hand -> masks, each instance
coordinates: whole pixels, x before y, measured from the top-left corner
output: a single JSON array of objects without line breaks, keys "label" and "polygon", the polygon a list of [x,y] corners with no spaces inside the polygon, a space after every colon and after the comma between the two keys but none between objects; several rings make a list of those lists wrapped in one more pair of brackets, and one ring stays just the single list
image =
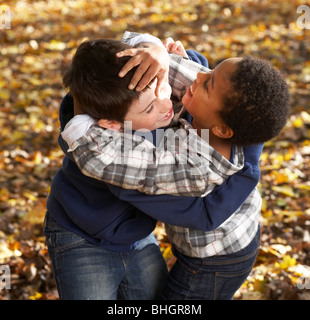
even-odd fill
[{"label": "hand", "polygon": [[168,81],[169,65],[169,56],[167,52],[164,48],[154,45],[147,48],[134,48],[125,50],[120,52],[116,54],[117,57],[132,56],[132,57],[123,67],[119,73],[119,76],[122,77],[126,75],[132,68],[138,66],[131,80],[129,85],[129,89],[133,89],[136,87],[136,91],[142,91],[155,77],[158,79],[157,86],[155,90],[156,96],[159,96],[161,90],[165,87],[165,83]]},{"label": "hand", "polygon": [[264,145],[264,143],[259,143],[261,144],[257,144],[243,147],[244,157],[244,161],[252,164],[253,165],[257,166],[259,165],[259,161]]},{"label": "hand", "polygon": [[180,41],[176,41],[176,43],[172,38],[168,38],[163,41],[164,48],[165,47],[169,53],[173,53],[179,55],[183,57],[188,58],[188,56],[185,49],[183,45]]}]

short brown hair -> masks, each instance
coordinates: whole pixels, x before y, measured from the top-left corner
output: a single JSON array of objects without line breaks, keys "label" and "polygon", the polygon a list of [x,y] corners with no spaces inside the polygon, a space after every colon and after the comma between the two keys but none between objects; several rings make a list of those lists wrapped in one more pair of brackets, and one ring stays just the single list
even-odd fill
[{"label": "short brown hair", "polygon": [[125,77],[121,78],[117,75],[121,69],[131,57],[124,57],[120,58],[116,57],[116,53],[133,47],[116,40],[101,39],[83,42],[78,48],[74,56],[70,67],[63,77],[63,85],[70,90],[70,94],[76,99],[83,111],[96,120],[103,118],[123,122],[130,106],[133,100],[139,97],[140,93],[135,90],[129,90],[128,86],[136,68],[127,73]]}]

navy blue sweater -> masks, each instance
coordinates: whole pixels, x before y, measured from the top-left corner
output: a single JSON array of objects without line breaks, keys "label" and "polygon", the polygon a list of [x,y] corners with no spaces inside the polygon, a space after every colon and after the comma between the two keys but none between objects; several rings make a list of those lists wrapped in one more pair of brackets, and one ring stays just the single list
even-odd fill
[{"label": "navy blue sweater", "polygon": [[[60,135],[59,143],[66,155],[63,161],[63,165],[56,174],[52,182],[51,189],[47,203],[47,209],[49,213],[60,225],[82,236],[92,243],[114,251],[128,251],[133,249],[139,241],[148,235],[154,230],[157,220],[176,225],[196,228],[207,231],[215,229],[234,213],[246,199],[258,183],[260,175],[258,164],[263,145],[245,148],[245,165],[243,169],[232,176],[221,185],[217,187],[206,198],[181,197],[166,195],[146,195],[137,191],[123,189],[83,175],[67,152],[68,147]],[[60,109],[60,117],[61,130],[63,130],[66,124],[73,116],[73,99],[68,95],[63,99]],[[193,60],[206,65],[205,58],[197,53]],[[157,136],[154,131],[154,141]]]}]

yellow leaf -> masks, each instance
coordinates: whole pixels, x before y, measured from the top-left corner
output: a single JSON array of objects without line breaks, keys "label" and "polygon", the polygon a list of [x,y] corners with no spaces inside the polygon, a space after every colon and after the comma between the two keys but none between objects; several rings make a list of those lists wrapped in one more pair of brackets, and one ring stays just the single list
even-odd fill
[{"label": "yellow leaf", "polygon": [[303,121],[302,119],[298,117],[298,118],[295,119],[292,124],[293,124],[294,127],[299,128],[303,126]]},{"label": "yellow leaf", "polygon": [[38,292],[36,292],[35,295],[30,296],[29,299],[32,300],[39,300],[42,296],[42,294]]},{"label": "yellow leaf", "polygon": [[29,82],[35,86],[40,86],[42,84],[42,80],[35,78],[31,78],[30,77]]},{"label": "yellow leaf", "polygon": [[2,263],[12,256],[13,255],[12,251],[8,248],[6,243],[4,242],[0,242],[0,263]]},{"label": "yellow leaf", "polygon": [[33,201],[37,201],[37,197],[31,193],[29,192],[24,192],[23,195],[28,199]]},{"label": "yellow leaf", "polygon": [[10,91],[8,90],[3,89],[1,90],[0,91],[0,99],[7,100],[10,98]]},{"label": "yellow leaf", "polygon": [[297,197],[296,193],[293,191],[292,187],[288,186],[272,186],[272,190],[278,193],[281,193],[285,195],[290,197],[295,198]]},{"label": "yellow leaf", "polygon": [[284,255],[283,260],[279,262],[277,262],[275,263],[275,267],[285,270],[289,268],[290,267],[294,266],[296,263],[296,259],[291,257],[288,255]]},{"label": "yellow leaf", "polygon": [[262,203],[261,210],[264,212],[267,210],[268,204],[266,199],[264,198],[262,198]]},{"label": "yellow leaf", "polygon": [[171,245],[170,245],[164,250],[163,255],[164,259],[166,260],[170,259],[173,255],[171,249]]},{"label": "yellow leaf", "polygon": [[262,152],[260,159],[262,161],[267,161],[269,157],[269,154],[266,152]]},{"label": "yellow leaf", "polygon": [[42,161],[42,155],[41,151],[36,151],[34,159],[34,163],[36,164],[40,164]]},{"label": "yellow leaf", "polygon": [[302,118],[304,123],[309,124],[310,124],[310,114],[305,111],[303,111],[301,112],[301,116]]},{"label": "yellow leaf", "polygon": [[310,185],[308,184],[302,184],[298,185],[298,188],[301,189],[305,190],[310,191]]},{"label": "yellow leaf", "polygon": [[0,200],[4,202],[8,200],[10,196],[10,194],[8,190],[3,188],[1,188],[0,191]]},{"label": "yellow leaf", "polygon": [[19,131],[15,130],[11,136],[12,141],[17,142],[15,141],[20,140],[24,139],[25,135],[24,133]]},{"label": "yellow leaf", "polygon": [[273,215],[273,211],[269,209],[270,210],[268,210],[264,212],[263,213],[263,217],[267,219],[272,217]]},{"label": "yellow leaf", "polygon": [[39,224],[43,223],[45,215],[46,207],[46,199],[43,199],[37,202],[35,206],[31,208],[29,212],[25,215],[23,219],[28,222],[32,224]]},{"label": "yellow leaf", "polygon": [[7,84],[7,82],[5,81],[0,80],[0,88],[2,88],[6,86]]},{"label": "yellow leaf", "polygon": [[277,174],[277,175],[275,179],[276,180],[278,184],[280,184],[288,182],[288,177],[282,173],[281,173]]},{"label": "yellow leaf", "polygon": [[45,42],[44,47],[47,49],[52,50],[56,50],[61,51],[65,49],[66,47],[66,43],[54,40],[50,41],[52,42],[46,43]]}]

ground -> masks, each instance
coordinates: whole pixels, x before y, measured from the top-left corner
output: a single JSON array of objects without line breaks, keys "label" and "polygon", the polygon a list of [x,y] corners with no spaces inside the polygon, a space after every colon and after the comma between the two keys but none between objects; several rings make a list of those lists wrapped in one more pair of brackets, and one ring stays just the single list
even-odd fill
[{"label": "ground", "polygon": [[[62,162],[63,155],[57,143],[59,130],[58,115],[59,104],[66,91],[62,88],[62,76],[77,47],[84,39],[99,38],[120,38],[125,30],[151,33],[163,39],[169,37],[180,40],[187,49],[194,49],[205,55],[209,60],[212,69],[216,62],[229,57],[251,55],[268,60],[285,75],[290,88],[292,110],[288,123],[280,135],[265,145],[260,163],[262,173],[259,189],[263,198],[261,221],[262,233],[260,253],[251,274],[236,295],[235,299],[265,299],[269,300],[288,299],[309,300],[310,286],[309,252],[310,248],[310,186],[309,181],[310,137],[309,91],[310,87],[310,30],[306,23],[310,18],[302,11],[297,14],[297,8],[304,2],[295,0],[291,1],[204,1],[200,0],[144,1],[68,1],[5,1],[0,17],[4,19],[4,10],[9,9],[11,16],[10,27],[0,29],[0,126],[0,264],[10,266],[10,289],[5,289],[3,273],[0,300],[58,299],[42,228],[46,202],[51,181]],[[160,222],[155,233],[169,267],[175,262],[163,226]]]}]

